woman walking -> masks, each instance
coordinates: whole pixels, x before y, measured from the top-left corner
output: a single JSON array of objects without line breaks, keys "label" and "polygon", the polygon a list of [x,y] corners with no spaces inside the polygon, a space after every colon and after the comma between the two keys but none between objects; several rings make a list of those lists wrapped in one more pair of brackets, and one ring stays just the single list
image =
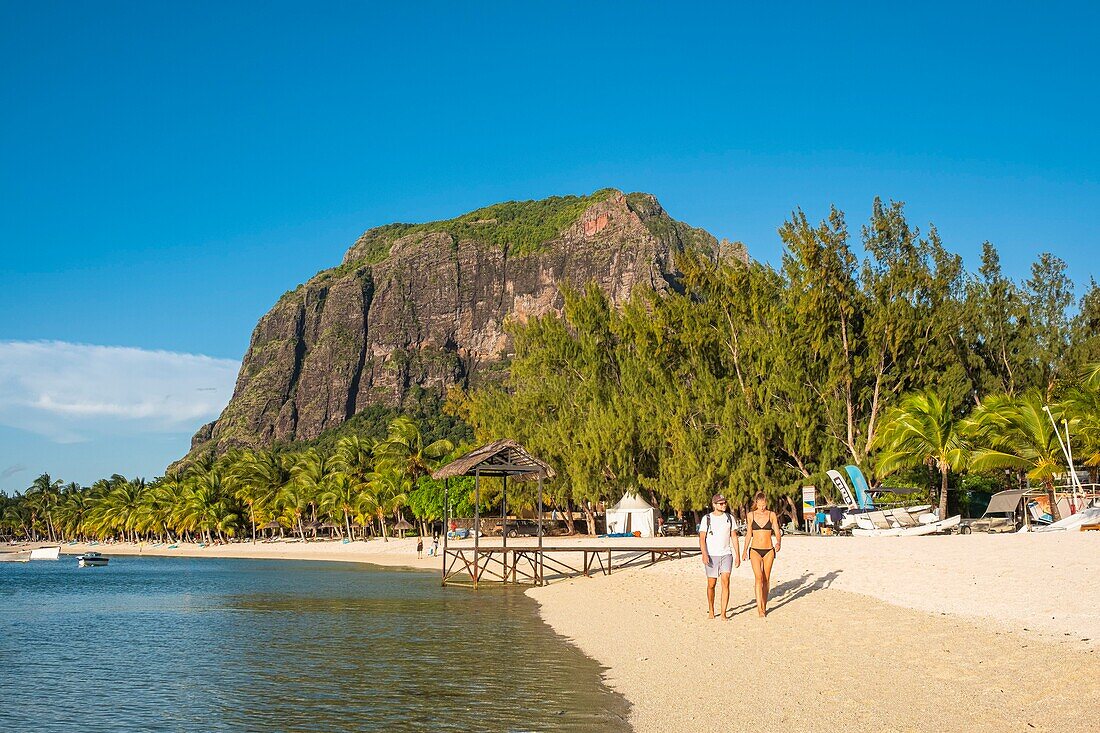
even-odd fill
[{"label": "woman walking", "polygon": [[762,491],[755,495],[752,509],[749,513],[746,524],[746,539],[744,559],[750,560],[755,578],[755,588],[758,614],[761,618],[766,616],[771,571],[775,557],[781,546],[781,532],[776,514],[768,509],[766,497]]}]

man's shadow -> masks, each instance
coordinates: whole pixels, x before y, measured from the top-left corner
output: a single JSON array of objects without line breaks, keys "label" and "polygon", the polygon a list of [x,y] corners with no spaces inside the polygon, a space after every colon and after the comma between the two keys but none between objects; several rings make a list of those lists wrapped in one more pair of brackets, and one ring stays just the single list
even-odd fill
[{"label": "man's shadow", "polygon": [[[770,615],[773,611],[818,590],[828,588],[842,571],[834,570],[816,578],[811,572],[804,573],[801,577],[784,582],[771,588],[769,594],[768,614]],[[732,609],[726,615],[731,618],[739,614],[756,608],[756,598]]]}]

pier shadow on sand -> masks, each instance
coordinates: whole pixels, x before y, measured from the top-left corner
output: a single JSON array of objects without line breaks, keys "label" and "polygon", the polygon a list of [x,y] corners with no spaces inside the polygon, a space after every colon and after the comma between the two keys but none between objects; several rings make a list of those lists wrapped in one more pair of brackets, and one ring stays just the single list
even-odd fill
[{"label": "pier shadow on sand", "polygon": [[[786,581],[771,588],[769,595],[768,615],[772,614],[775,610],[814,592],[829,587],[842,571],[834,570],[818,577],[808,571],[798,578]],[[756,601],[754,599],[733,608],[727,613],[727,617],[733,617],[756,608]]]}]

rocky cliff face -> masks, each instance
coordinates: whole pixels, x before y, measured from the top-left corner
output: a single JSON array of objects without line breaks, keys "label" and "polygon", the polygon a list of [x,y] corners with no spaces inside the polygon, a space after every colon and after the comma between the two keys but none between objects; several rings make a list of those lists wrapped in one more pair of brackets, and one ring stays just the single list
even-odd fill
[{"label": "rocky cliff face", "polygon": [[341,266],[322,272],[281,298],[256,326],[230,402],[217,420],[199,430],[192,442],[192,451],[312,439],[371,405],[398,406],[413,386],[439,390],[476,381],[506,360],[511,345],[503,327],[508,317],[523,319],[562,309],[561,283],[579,286],[594,280],[616,303],[625,300],[636,286],[664,291],[674,282],[674,255],[690,247],[714,257],[745,254],[738,245],[719,244],[712,235],[670,219],[653,196],[607,190],[588,196],[496,205],[449,221],[420,225],[390,225],[368,231],[349,249]]}]

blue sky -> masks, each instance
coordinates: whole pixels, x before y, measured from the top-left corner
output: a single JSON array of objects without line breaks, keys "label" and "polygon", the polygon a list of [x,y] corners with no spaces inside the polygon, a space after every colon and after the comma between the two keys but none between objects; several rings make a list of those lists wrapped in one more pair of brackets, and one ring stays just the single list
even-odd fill
[{"label": "blue sky", "polygon": [[[983,239],[998,245],[1007,272],[1021,279],[1039,250],[1065,258],[1079,284],[1100,274],[1100,143],[1097,136],[1100,9],[1094,4],[910,4],[903,8],[875,4],[680,4],[390,3],[61,3],[0,1],[0,204],[3,256],[0,320],[0,489],[23,489],[41,469],[83,483],[113,471],[154,475],[187,450],[189,433],[223,405],[253,325],[281,293],[333,263],[361,231],[381,223],[445,218],[491,202],[614,187],[654,192],[673,216],[747,244],[754,257],[775,262],[781,250],[775,229],[796,206],[819,218],[835,202],[855,225],[866,217],[874,194],[906,201],[912,221],[937,224],[945,241],[973,267]],[[147,379],[151,363],[163,379]]]}]

